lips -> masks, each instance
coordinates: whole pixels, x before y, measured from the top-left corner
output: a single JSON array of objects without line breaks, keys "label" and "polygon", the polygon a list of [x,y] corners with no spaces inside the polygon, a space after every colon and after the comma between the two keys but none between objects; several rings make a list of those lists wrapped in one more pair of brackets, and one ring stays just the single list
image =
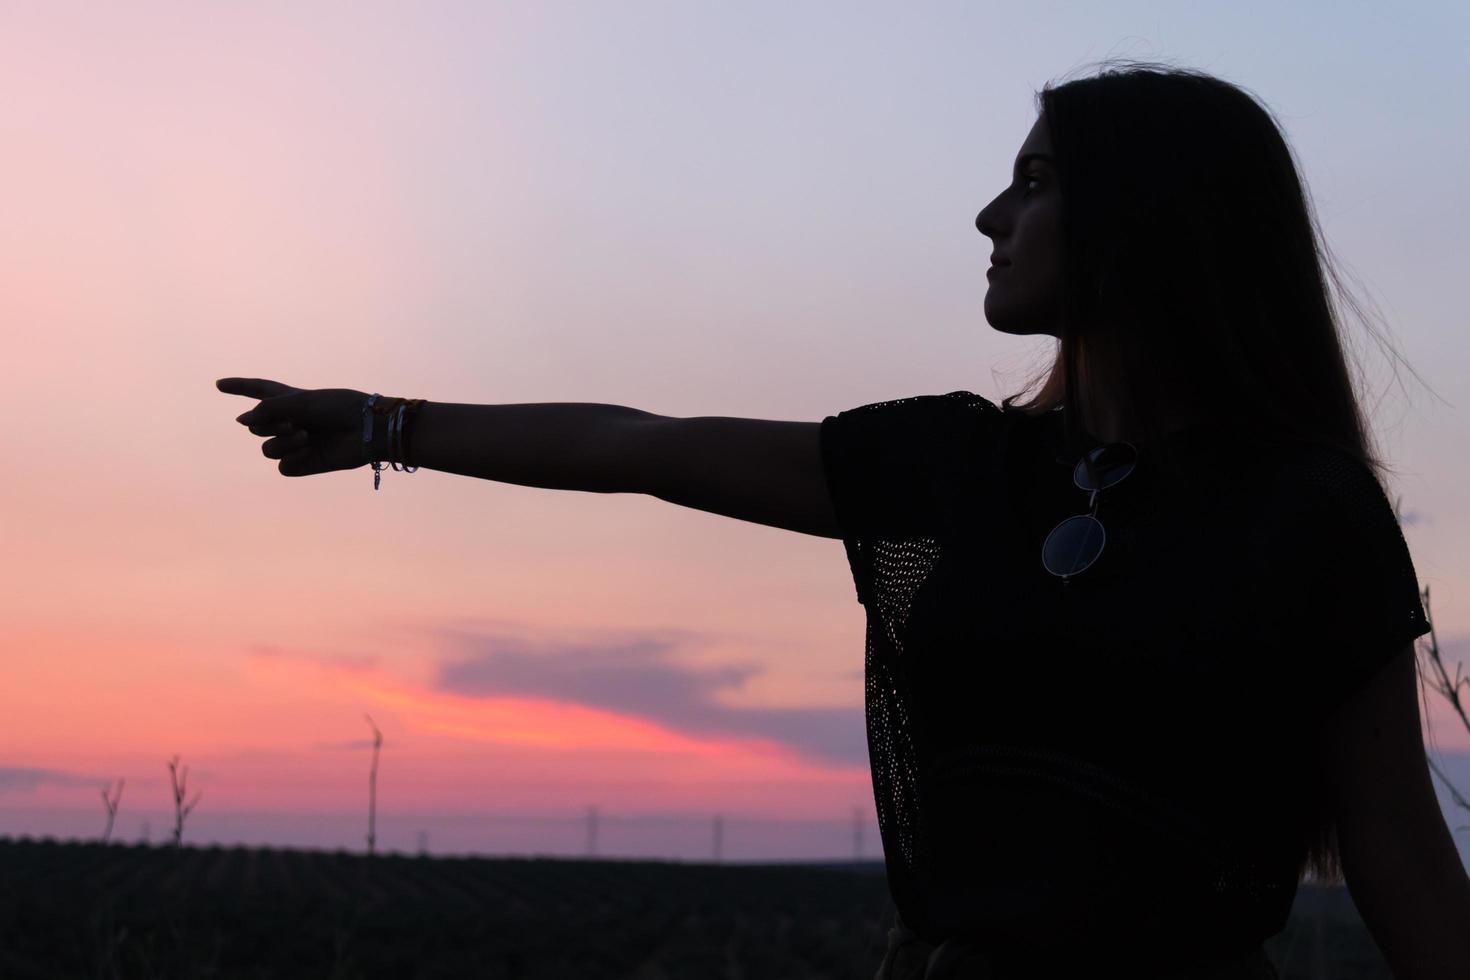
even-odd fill
[{"label": "lips", "polygon": [[1011,264],[1009,260],[997,254],[992,254],[991,259],[992,266],[1007,266]]}]

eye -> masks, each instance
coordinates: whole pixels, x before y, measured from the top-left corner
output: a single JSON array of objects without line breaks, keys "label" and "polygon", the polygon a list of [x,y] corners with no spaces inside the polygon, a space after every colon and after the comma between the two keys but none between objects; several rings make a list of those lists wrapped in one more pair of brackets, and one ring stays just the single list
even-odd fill
[{"label": "eye", "polygon": [[[1033,176],[1027,176],[1022,178],[1023,182],[1028,183],[1034,182],[1039,183],[1041,182],[1041,178]],[[1030,196],[1031,192],[1030,188],[1025,189],[1021,195],[1024,197]]]}]

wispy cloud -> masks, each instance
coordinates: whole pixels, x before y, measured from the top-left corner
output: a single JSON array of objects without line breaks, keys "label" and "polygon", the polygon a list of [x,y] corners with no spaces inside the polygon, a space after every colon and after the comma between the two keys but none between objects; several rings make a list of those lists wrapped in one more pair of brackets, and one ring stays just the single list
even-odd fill
[{"label": "wispy cloud", "polygon": [[285,650],[269,644],[254,644],[247,648],[247,655],[255,658],[277,660],[287,660],[311,663],[333,668],[338,668],[355,671],[366,671],[374,669],[380,664],[380,657],[370,654],[338,654],[322,653],[300,650]]},{"label": "wispy cloud", "polygon": [[25,791],[44,785],[67,786],[96,786],[100,789],[104,785],[109,784],[107,780],[52,769],[19,767],[0,767],[0,792]]},{"label": "wispy cloud", "polygon": [[453,634],[463,653],[441,662],[433,683],[435,690],[471,697],[525,696],[552,699],[639,717],[687,735],[705,737],[753,737],[773,740],[828,764],[861,765],[867,758],[862,708],[756,708],[729,706],[717,701],[719,693],[738,689],[766,668],[754,663],[696,666],[678,663],[672,658],[678,644],[662,636],[551,646],[505,636],[480,636]]},{"label": "wispy cloud", "polygon": [[352,751],[373,748],[374,742],[370,738],[344,741],[323,743],[318,743],[312,746],[313,749],[331,751]]}]

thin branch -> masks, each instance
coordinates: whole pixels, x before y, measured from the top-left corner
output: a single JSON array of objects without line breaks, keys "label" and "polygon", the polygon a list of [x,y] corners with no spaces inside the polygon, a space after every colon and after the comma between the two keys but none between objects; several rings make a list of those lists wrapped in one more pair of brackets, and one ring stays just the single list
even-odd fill
[{"label": "thin branch", "polygon": [[176,815],[174,834],[174,843],[176,848],[181,846],[184,819],[192,812],[202,796],[202,792],[197,792],[189,804],[184,805],[183,800],[186,794],[186,786],[188,767],[184,767],[182,777],[178,772],[179,755],[175,755],[168,763],[171,779]]},{"label": "thin branch", "polygon": [[[1430,627],[1425,646],[1429,661],[1437,677],[1428,678],[1422,670],[1418,672],[1422,697],[1424,698],[1424,720],[1432,741],[1432,726],[1429,720],[1428,702],[1423,689],[1426,684],[1449,700],[1465,727],[1470,732],[1470,721],[1459,695],[1459,686],[1470,679],[1461,677],[1461,664],[1457,662],[1455,666],[1455,680],[1451,683],[1441,656],[1435,632],[1430,600],[1430,587],[1426,584],[1420,593],[1427,623]],[[1454,804],[1470,812],[1470,803],[1425,752],[1425,756],[1431,770],[1447,789]],[[1400,508],[1402,497],[1397,497],[1394,504],[1395,518],[1401,526]],[[1470,828],[1463,826],[1455,829],[1465,830]],[[1425,638],[1416,638],[1416,644]]]},{"label": "thin branch", "polygon": [[376,775],[378,766],[379,750],[382,743],[382,735],[370,716],[364,714],[374,733],[373,754],[370,776],[369,826],[367,835],[368,855],[372,856],[374,852],[375,842]]},{"label": "thin branch", "polygon": [[119,779],[115,796],[109,796],[110,787],[104,787],[101,792],[103,802],[107,812],[107,821],[102,840],[103,844],[109,841],[122,791],[124,781]]}]

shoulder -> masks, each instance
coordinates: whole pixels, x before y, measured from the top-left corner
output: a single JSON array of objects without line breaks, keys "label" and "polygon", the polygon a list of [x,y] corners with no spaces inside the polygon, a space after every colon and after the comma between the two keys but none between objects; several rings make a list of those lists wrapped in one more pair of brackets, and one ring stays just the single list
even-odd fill
[{"label": "shoulder", "polygon": [[924,394],[880,401],[859,406],[837,413],[838,416],[884,416],[898,419],[917,420],[928,418],[963,418],[969,416],[987,416],[1001,413],[1000,407],[985,397],[966,390],[958,390],[942,394]]},{"label": "shoulder", "polygon": [[871,439],[909,441],[918,444],[941,442],[970,436],[987,431],[1004,417],[1002,409],[989,399],[967,390],[958,390],[942,394],[922,394],[865,404],[827,416],[822,422],[824,430],[839,430]]},{"label": "shoulder", "polygon": [[1359,569],[1366,563],[1395,564],[1407,557],[1407,544],[1397,510],[1376,470],[1357,455],[1335,447],[1314,444],[1291,451],[1276,470],[1274,484],[1265,502],[1268,547],[1279,552],[1299,549],[1318,563],[1340,563]]},{"label": "shoulder", "polygon": [[1380,516],[1385,506],[1392,515],[1385,487],[1376,470],[1358,456],[1338,447],[1317,443],[1300,443],[1277,451],[1273,503],[1279,508],[1293,514]]},{"label": "shoulder", "polygon": [[[954,524],[975,470],[990,458],[1003,414],[993,401],[964,390],[940,394],[920,395],[870,403],[827,416],[821,423],[819,441],[827,483],[846,537],[935,536]],[[853,567],[861,582],[872,573],[859,563]]]}]

